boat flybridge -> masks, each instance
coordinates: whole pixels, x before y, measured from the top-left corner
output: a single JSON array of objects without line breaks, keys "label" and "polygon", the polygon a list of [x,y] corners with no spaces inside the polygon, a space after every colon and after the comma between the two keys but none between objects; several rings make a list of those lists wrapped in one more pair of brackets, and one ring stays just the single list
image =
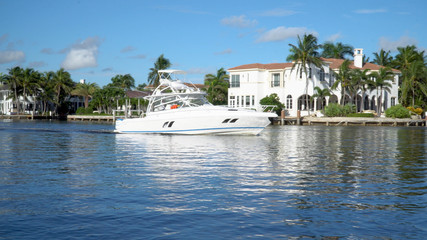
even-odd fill
[{"label": "boat flybridge", "polygon": [[258,112],[254,110],[233,108],[212,105],[206,98],[206,93],[202,91],[192,84],[185,84],[177,78],[177,75],[185,73],[178,70],[159,70],[159,85],[154,91],[152,95],[145,97],[149,102],[145,116],[140,118],[135,118],[117,119],[115,128],[115,132],[120,133],[150,133],[173,134],[232,134],[255,135],[259,134],[270,122],[269,118],[277,117],[276,113],[266,112]]}]

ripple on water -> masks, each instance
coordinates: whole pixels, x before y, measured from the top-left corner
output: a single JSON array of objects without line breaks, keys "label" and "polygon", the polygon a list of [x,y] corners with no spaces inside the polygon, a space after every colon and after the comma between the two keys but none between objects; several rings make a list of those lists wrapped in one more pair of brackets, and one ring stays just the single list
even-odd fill
[{"label": "ripple on water", "polygon": [[340,237],[347,239],[405,238],[420,239],[426,234],[426,145],[424,128],[370,127],[270,126],[258,136],[188,136],[111,134],[112,125],[57,123],[10,122],[0,124],[0,235],[9,238],[124,238],[131,239],[148,238],[185,239],[198,238],[304,238]]}]

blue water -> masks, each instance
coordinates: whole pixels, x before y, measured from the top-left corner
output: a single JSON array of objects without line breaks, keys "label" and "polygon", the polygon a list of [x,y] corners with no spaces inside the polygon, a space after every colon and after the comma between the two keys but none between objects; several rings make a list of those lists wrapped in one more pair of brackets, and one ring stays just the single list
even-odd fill
[{"label": "blue water", "polygon": [[427,127],[337,127],[315,126],[269,126],[258,136],[193,136],[112,134],[113,126],[106,124],[75,123],[40,121],[0,122],[0,239],[249,239],[423,239],[427,234]]}]

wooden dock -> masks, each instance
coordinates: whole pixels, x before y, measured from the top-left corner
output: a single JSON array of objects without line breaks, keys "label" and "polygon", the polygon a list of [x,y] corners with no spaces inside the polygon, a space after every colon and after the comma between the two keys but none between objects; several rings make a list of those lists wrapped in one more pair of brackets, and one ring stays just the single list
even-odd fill
[{"label": "wooden dock", "polygon": [[371,118],[346,117],[345,117],[304,117],[301,121],[301,125],[315,125],[338,126],[426,126],[426,120],[422,119],[409,119],[411,118],[403,119],[399,119],[379,117]]},{"label": "wooden dock", "polygon": [[[97,116],[79,115],[68,115],[67,118],[68,121],[79,121],[98,122],[109,122],[114,123],[115,120],[113,116]],[[117,116],[116,118],[118,118]]]}]

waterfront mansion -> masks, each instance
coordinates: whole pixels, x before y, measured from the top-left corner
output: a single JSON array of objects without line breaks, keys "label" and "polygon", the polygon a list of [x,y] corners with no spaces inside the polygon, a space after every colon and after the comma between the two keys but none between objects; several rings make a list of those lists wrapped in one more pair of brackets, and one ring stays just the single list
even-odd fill
[{"label": "waterfront mansion", "polygon": [[[228,69],[230,77],[230,85],[228,91],[228,105],[234,107],[243,107],[254,108],[261,110],[260,100],[265,97],[271,94],[276,93],[285,107],[285,112],[286,116],[296,116],[299,109],[302,116],[308,115],[310,109],[310,115],[331,103],[336,103],[340,102],[342,90],[340,85],[334,90],[331,89],[336,79],[335,73],[339,73],[339,68],[344,61],[343,59],[320,58],[324,64],[319,68],[313,65],[307,66],[308,88],[308,96],[306,96],[306,88],[307,83],[305,75],[299,66],[294,66],[295,63],[280,63],[262,64],[258,63],[242,65]],[[390,91],[381,91],[374,89],[363,91],[359,90],[356,97],[357,101],[358,111],[365,110],[376,110],[381,96],[382,96],[382,107],[381,112],[390,107],[398,104],[398,84],[400,71],[393,69],[394,79],[389,82],[391,85]],[[354,59],[350,63],[350,68],[363,70],[368,69],[368,74],[379,70],[382,66],[370,63],[363,63],[363,49],[354,49]],[[329,88],[331,96],[320,98],[312,97],[316,94],[315,87],[322,89]],[[350,94],[345,92],[344,102],[348,103],[352,102]],[[309,98],[309,109],[307,109],[305,97]],[[363,106],[361,106],[363,97]]]}]

